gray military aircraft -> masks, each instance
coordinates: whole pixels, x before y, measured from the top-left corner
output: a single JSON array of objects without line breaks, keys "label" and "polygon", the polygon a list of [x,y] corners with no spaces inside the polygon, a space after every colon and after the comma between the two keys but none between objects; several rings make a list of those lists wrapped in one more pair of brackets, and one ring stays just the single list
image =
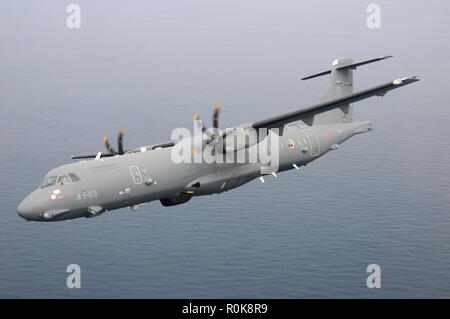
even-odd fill
[{"label": "gray military aircraft", "polygon": [[[85,159],[80,161],[58,167],[49,171],[39,186],[21,202],[17,209],[19,215],[28,221],[58,221],[84,217],[88,218],[98,216],[107,211],[129,206],[134,211],[138,210],[138,204],[159,200],[165,207],[185,203],[195,196],[214,194],[230,190],[257,178],[264,182],[264,176],[270,174],[277,178],[277,172],[298,168],[318,158],[329,151],[338,149],[339,145],[354,135],[372,130],[372,121],[353,122],[352,117],[352,103],[377,95],[382,96],[388,91],[418,81],[416,77],[400,78],[386,83],[353,93],[353,70],[360,66],[385,59],[392,56],[384,56],[377,58],[356,63],[350,58],[342,58],[334,61],[330,70],[305,77],[301,80],[304,80],[330,74],[329,86],[321,102],[315,105],[260,121],[236,126],[222,131],[218,128],[219,105],[214,109],[213,128],[207,129],[201,124],[200,147],[193,142],[196,137],[191,137],[153,145],[124,150],[123,145],[123,129],[119,132],[117,152],[104,136],[104,141],[109,152],[72,156],[72,159]],[[187,144],[192,154],[201,152],[207,146],[212,147],[212,158],[222,158],[243,151],[246,156],[264,147],[271,148],[270,152],[278,155],[278,164],[274,169],[262,161],[262,157],[258,155],[252,163],[248,158],[240,162],[208,162],[203,159],[199,162],[174,162],[174,148]],[[271,136],[277,136],[276,143],[266,144]],[[198,120],[197,113],[193,120]]]}]

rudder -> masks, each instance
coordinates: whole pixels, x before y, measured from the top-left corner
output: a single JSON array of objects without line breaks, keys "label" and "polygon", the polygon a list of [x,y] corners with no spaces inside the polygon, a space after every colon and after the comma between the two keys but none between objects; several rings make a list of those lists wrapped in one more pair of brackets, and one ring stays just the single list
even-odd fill
[{"label": "rudder", "polygon": [[[333,61],[332,65],[331,74],[329,80],[329,86],[322,99],[321,102],[325,102],[331,100],[348,95],[353,93],[353,68],[347,68],[339,69],[352,64],[353,60],[350,58],[340,58]],[[352,104],[348,104],[322,113],[314,115],[313,124],[323,124],[345,122],[352,122]]]}]

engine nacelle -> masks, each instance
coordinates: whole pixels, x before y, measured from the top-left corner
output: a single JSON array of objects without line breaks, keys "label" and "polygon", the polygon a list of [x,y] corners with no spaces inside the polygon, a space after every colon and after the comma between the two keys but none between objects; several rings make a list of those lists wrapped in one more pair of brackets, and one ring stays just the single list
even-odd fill
[{"label": "engine nacelle", "polygon": [[240,126],[225,130],[224,144],[226,152],[234,152],[251,146],[258,143],[259,139],[261,138],[258,134],[257,130],[253,129],[250,124]]}]

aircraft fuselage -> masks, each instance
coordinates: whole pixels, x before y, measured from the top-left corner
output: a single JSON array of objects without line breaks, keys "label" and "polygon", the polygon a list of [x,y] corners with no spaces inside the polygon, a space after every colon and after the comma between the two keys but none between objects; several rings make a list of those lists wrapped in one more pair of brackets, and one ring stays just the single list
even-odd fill
[{"label": "aircraft fuselage", "polygon": [[[337,149],[340,144],[355,134],[365,132],[371,129],[371,122],[356,122],[325,124],[309,126],[300,121],[286,125],[277,145],[271,150],[279,153],[279,166],[276,171],[262,173],[262,163],[175,163],[171,156],[173,146],[152,150],[67,164],[51,170],[45,175],[58,181],[52,184],[37,188],[22,201],[18,208],[18,214],[26,220],[41,221],[57,221],[85,217],[95,217],[107,211],[130,206],[135,211],[139,204],[160,199],[163,205],[168,206],[185,203],[193,197],[219,193],[238,187],[252,180],[272,173],[275,177],[277,172],[299,168],[323,155],[333,149]],[[257,152],[258,143],[247,148],[245,152]]]}]

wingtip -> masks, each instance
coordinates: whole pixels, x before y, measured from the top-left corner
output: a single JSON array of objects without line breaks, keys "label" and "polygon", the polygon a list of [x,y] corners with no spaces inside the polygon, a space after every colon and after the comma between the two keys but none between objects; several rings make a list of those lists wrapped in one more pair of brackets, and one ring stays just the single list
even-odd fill
[{"label": "wingtip", "polygon": [[419,76],[412,76],[408,77],[400,78],[394,80],[393,83],[394,85],[407,84],[416,82],[421,80],[417,77]]}]

